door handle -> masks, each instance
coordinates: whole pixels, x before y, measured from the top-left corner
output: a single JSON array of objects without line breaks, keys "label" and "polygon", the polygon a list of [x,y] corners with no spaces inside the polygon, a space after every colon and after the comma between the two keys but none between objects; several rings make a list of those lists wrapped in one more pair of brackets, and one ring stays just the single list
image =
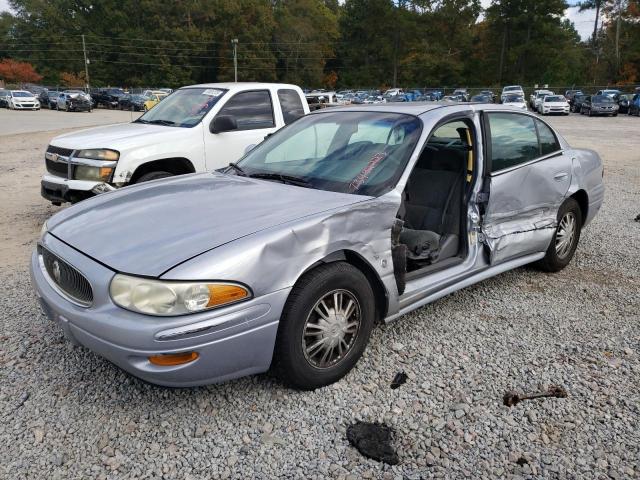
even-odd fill
[{"label": "door handle", "polygon": [[568,173],[566,172],[560,172],[554,175],[554,180],[559,181],[565,179],[568,175]]}]

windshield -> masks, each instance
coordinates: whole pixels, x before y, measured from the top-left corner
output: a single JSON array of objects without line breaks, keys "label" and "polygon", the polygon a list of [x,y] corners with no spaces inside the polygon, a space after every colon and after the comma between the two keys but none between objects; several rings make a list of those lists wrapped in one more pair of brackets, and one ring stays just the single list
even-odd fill
[{"label": "windshield", "polygon": [[524,103],[524,99],[522,96],[518,95],[509,95],[505,97],[504,102],[507,103]]},{"label": "windshield", "polygon": [[522,90],[521,87],[517,86],[511,86],[510,87],[506,87],[502,90],[505,92],[512,91],[520,91]]},{"label": "windshield", "polygon": [[108,94],[116,96],[121,96],[125,95],[125,92],[123,90],[119,89],[108,89],[107,92]]},{"label": "windshield", "polygon": [[311,188],[353,194],[379,196],[394,187],[418,141],[421,130],[421,121],[416,117],[404,114],[371,112],[333,112],[305,116],[280,131],[248,153],[238,164],[243,171],[236,173],[250,176],[291,177]]},{"label": "windshield", "polygon": [[13,97],[33,97],[33,94],[29,93],[31,92],[19,91],[15,91],[11,93]]},{"label": "windshield", "polygon": [[565,101],[564,97],[560,96],[553,96],[549,95],[543,98],[546,103],[551,102],[561,102]]},{"label": "windshield", "polygon": [[607,96],[601,95],[597,96],[594,96],[592,100],[592,102],[597,103],[613,103],[613,99]]},{"label": "windshield", "polygon": [[202,119],[224,95],[228,90],[213,88],[184,88],[176,91],[165,98],[136,121],[139,123],[154,123],[164,125],[177,127],[190,128],[198,124]]}]

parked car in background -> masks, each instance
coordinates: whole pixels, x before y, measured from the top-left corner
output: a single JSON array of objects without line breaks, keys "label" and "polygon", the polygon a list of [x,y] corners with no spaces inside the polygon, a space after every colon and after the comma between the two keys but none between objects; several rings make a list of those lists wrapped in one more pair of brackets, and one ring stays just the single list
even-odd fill
[{"label": "parked car in background", "polygon": [[58,97],[61,93],[57,91],[49,91],[47,92],[47,96],[48,108],[51,110],[57,110],[57,103]]},{"label": "parked car in background", "polygon": [[82,91],[76,90],[67,90],[58,94],[56,101],[56,110],[61,110],[69,112],[73,112],[82,111],[91,112],[92,109],[91,102],[88,95]]},{"label": "parked car in background", "polygon": [[[310,111],[314,111],[320,109],[337,106],[339,103],[335,92],[324,92],[320,93],[310,93],[305,95],[306,102]],[[355,95],[349,95],[344,97],[347,102],[351,103],[355,97]]]},{"label": "parked car in background", "polygon": [[637,93],[633,95],[629,104],[628,111],[628,115],[635,115],[640,116],[640,93]]},{"label": "parked car in background", "polygon": [[503,97],[502,105],[515,107],[524,110],[528,110],[527,105],[523,96],[515,94],[510,94]]},{"label": "parked car in background", "polygon": [[40,110],[40,104],[39,100],[35,97],[33,93],[25,90],[9,90],[10,94],[8,98],[8,108],[16,110]]},{"label": "parked car in background", "polygon": [[384,92],[383,96],[386,97],[392,97],[400,95],[404,95],[404,93],[403,89],[399,88],[391,88]]},{"label": "parked car in background", "polygon": [[582,90],[576,89],[570,89],[572,90],[567,90],[564,95],[569,103],[571,107],[573,103],[573,98],[577,95],[581,95],[583,94]]},{"label": "parked car in background", "polygon": [[542,101],[543,98],[548,95],[554,95],[554,92],[549,90],[537,90],[534,96],[533,97],[533,102],[532,109],[539,112],[540,110],[540,105]]},{"label": "parked car in background", "polygon": [[522,87],[518,85],[513,85],[509,86],[504,86],[501,94],[501,102],[503,101],[504,97],[508,94],[515,94],[520,95],[524,97],[524,91]]},{"label": "parked car in background", "polygon": [[10,91],[5,89],[0,89],[0,108],[9,108],[9,100],[11,96]]},{"label": "parked car in background", "polygon": [[444,96],[444,94],[442,90],[438,89],[426,89],[424,93],[424,95],[429,95],[433,101],[437,101],[441,100]]},{"label": "parked car in background", "polygon": [[126,94],[122,89],[116,88],[109,88],[107,89],[99,89],[92,94],[97,106],[102,106],[106,108],[117,108],[120,98]]},{"label": "parked car in background", "polygon": [[[298,389],[314,389],[338,381],[354,367],[363,354],[375,323],[387,323],[453,292],[509,270],[533,263],[546,272],[558,272],[570,263],[578,247],[581,233],[599,212],[604,196],[602,161],[595,151],[572,148],[553,128],[529,112],[505,111],[504,106],[427,105],[408,102],[368,107],[339,107],[311,113],[264,141],[231,167],[213,173],[185,176],[123,189],[62,210],[45,222],[31,260],[32,283],[46,315],[60,326],[67,338],[90,349],[131,374],[154,384],[181,387],[213,383],[272,369],[281,380]],[[164,102],[148,113],[163,110]]]},{"label": "parked car in background", "polygon": [[560,95],[547,95],[542,97],[539,108],[539,113],[543,115],[556,114],[569,115],[570,111],[570,107],[568,102],[564,96]]},{"label": "parked car in background", "polygon": [[600,115],[617,116],[619,108],[613,97],[606,95],[595,95],[591,96],[587,96],[582,103],[580,113],[590,116]]},{"label": "parked car in background", "polygon": [[583,103],[589,96],[585,94],[578,94],[573,96],[572,102],[570,102],[570,111],[576,113],[581,113]]},{"label": "parked car in background", "polygon": [[596,94],[596,96],[607,96],[611,98],[616,102],[617,102],[621,93],[621,91],[616,89],[605,89],[603,90],[599,90]]},{"label": "parked car in background", "polygon": [[149,98],[141,94],[127,94],[119,98],[118,105],[119,110],[144,111],[145,109],[145,102],[149,100]]},{"label": "parked car in background", "polygon": [[452,94],[452,96],[461,96],[465,99],[463,101],[469,102],[470,96],[467,89],[465,88],[456,88]]},{"label": "parked car in background", "polygon": [[470,100],[472,102],[489,103],[493,103],[493,100],[491,96],[486,94],[479,94],[471,97]]},{"label": "parked car in background", "polygon": [[127,185],[188,173],[208,171],[224,167],[237,160],[250,148],[261,142],[264,138],[309,112],[309,108],[300,89],[295,85],[262,83],[217,83],[185,87],[177,90],[134,122],[100,127],[66,134],[53,138],[45,153],[46,171],[41,183],[41,195],[53,203],[74,202]]},{"label": "parked car in background", "polygon": [[631,100],[633,96],[632,94],[623,94],[619,96],[618,104],[619,108],[618,112],[622,114],[627,113],[628,113]]},{"label": "parked car in background", "polygon": [[496,94],[491,90],[482,90],[478,93],[481,95],[486,95],[490,96],[492,102],[495,102],[496,96]]}]

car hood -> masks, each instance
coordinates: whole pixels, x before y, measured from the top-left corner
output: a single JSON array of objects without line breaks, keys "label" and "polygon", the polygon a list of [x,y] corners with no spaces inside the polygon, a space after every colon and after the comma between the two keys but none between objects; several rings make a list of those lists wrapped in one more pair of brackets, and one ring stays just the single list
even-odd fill
[{"label": "car hood", "polygon": [[568,102],[564,101],[559,101],[561,102],[544,102],[544,106],[568,106]]},{"label": "car hood", "polygon": [[593,101],[592,106],[599,107],[613,107],[615,104],[611,102],[594,102]]},{"label": "car hood", "polygon": [[50,143],[58,147],[71,149],[109,148],[120,150],[155,144],[154,136],[166,142],[169,137],[184,138],[185,129],[181,128],[130,122],[98,127],[65,134],[54,138]]},{"label": "car hood", "polygon": [[181,176],[132,186],[86,200],[55,215],[47,222],[50,233],[76,249],[118,272],[146,276],[157,277],[178,264],[214,248],[265,229],[324,211],[367,200],[368,197],[310,189],[269,181],[216,173],[205,173]]},{"label": "car hood", "polygon": [[36,97],[13,97],[13,100],[19,102],[32,102],[36,101]]}]

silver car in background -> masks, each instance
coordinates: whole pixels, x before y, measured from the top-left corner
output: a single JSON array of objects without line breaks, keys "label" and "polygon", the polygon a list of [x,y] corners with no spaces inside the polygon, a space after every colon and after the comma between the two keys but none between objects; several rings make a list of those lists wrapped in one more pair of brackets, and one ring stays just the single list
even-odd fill
[{"label": "silver car in background", "polygon": [[603,202],[602,162],[594,151],[574,149],[546,123],[534,115],[508,107],[486,104],[391,104],[325,109],[300,118],[250,151],[238,162],[218,172],[188,175],[145,183],[95,197],[58,213],[46,222],[31,265],[32,279],[46,315],[60,325],[69,339],[94,351],[136,376],[160,385],[187,386],[211,383],[274,369],[283,381],[299,389],[313,389],[339,380],[354,366],[364,351],[375,322],[390,321],[450,293],[500,273],[534,262],[550,273],[564,268],[574,256],[582,229],[593,219]]}]

